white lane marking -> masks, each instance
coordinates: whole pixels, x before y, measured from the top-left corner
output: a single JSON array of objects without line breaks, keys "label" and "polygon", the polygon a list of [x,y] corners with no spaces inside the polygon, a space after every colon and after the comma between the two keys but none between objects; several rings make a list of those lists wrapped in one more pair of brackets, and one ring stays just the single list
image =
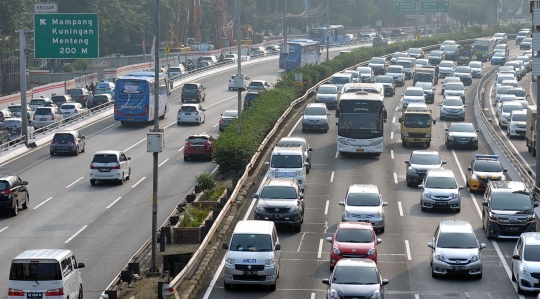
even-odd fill
[{"label": "white lane marking", "polygon": [[134,188],[145,179],[147,178],[145,177],[142,178],[134,184],[131,188]]},{"label": "white lane marking", "polygon": [[38,205],[33,208],[34,210],[38,208],[42,205],[44,204],[53,198],[54,197],[50,197]]},{"label": "white lane marking", "polygon": [[396,107],[395,111],[397,112],[399,108],[400,107]]},{"label": "white lane marking", "polygon": [[178,151],[179,152],[183,150],[184,148],[185,147],[181,147]]},{"label": "white lane marking", "polygon": [[123,197],[119,197],[109,205],[105,208],[108,209],[111,207]]},{"label": "white lane marking", "polygon": [[[460,163],[454,150],[452,150],[452,153],[457,165],[464,182],[466,186],[466,178],[463,170]],[[480,218],[482,217],[482,213],[480,208],[475,198],[475,195],[472,193],[470,193],[472,201]]]},{"label": "white lane marking", "polygon": [[138,145],[139,144],[145,141],[147,138],[145,138],[141,140],[132,146],[128,148],[125,150],[123,151],[126,152],[131,149]]},{"label": "white lane marking", "polygon": [[398,181],[397,174],[395,173],[393,174],[395,183],[398,184]]},{"label": "white lane marking", "polygon": [[415,299],[420,299],[419,294],[415,294],[414,297],[415,295]]},{"label": "white lane marking", "polygon": [[113,124],[106,127],[91,134],[87,135],[86,134],[86,138],[90,137],[99,133],[107,129],[112,127],[113,126],[117,125],[120,122],[117,122]]},{"label": "white lane marking", "polygon": [[337,152],[336,150],[335,158],[337,159],[339,154],[338,150]]},{"label": "white lane marking", "polygon": [[318,258],[321,258],[322,254],[323,240],[324,239],[320,239],[318,253]]},{"label": "white lane marking", "polygon": [[66,187],[67,188],[68,188],[75,184],[84,178],[85,177],[82,177],[78,179]]},{"label": "white lane marking", "polygon": [[213,128],[217,127],[219,124],[220,123],[218,123],[214,125]]},{"label": "white lane marking", "polygon": [[332,171],[330,180],[331,184],[334,180],[334,177],[335,173],[336,172]]},{"label": "white lane marking", "polygon": [[399,202],[398,200],[398,205],[400,217],[401,215],[402,217],[404,216],[403,211],[402,205],[400,200]]},{"label": "white lane marking", "polygon": [[299,245],[297,249],[297,252],[300,252],[300,249],[304,238],[306,233],[304,232],[302,235]]},{"label": "white lane marking", "polygon": [[396,120],[394,116],[392,119],[392,123],[395,123],[395,119]]},{"label": "white lane marking", "polygon": [[408,260],[412,260],[411,252],[410,250],[409,241],[407,240],[405,240],[406,250],[407,258]]},{"label": "white lane marking", "polygon": [[158,165],[158,167],[160,167],[164,164],[170,159],[168,157],[167,159],[163,161],[163,162]]},{"label": "white lane marking", "polygon": [[310,299],[315,299],[316,293],[313,293],[312,291]]},{"label": "white lane marking", "polygon": [[329,214],[328,213],[329,205],[329,200],[326,201],[325,210],[325,215]]},{"label": "white lane marking", "polygon": [[395,151],[391,150],[391,159],[394,159],[394,152]]},{"label": "white lane marking", "polygon": [[5,227],[1,229],[0,228],[0,233],[7,229],[9,226],[7,226]]},{"label": "white lane marking", "polygon": [[67,240],[65,241],[66,245],[68,243],[80,233],[89,226],[87,225],[84,226],[72,236]]},{"label": "white lane marking", "polygon": [[394,137],[394,132],[391,132],[390,138],[393,139]]},{"label": "white lane marking", "polygon": [[294,131],[300,122],[303,118],[304,117],[300,117],[298,121],[295,124],[290,131],[287,136],[290,137],[291,135]]},{"label": "white lane marking", "polygon": [[223,258],[218,268],[213,277],[211,282],[206,291],[203,297],[203,299],[208,299],[216,283],[220,276],[225,264],[225,258]]}]

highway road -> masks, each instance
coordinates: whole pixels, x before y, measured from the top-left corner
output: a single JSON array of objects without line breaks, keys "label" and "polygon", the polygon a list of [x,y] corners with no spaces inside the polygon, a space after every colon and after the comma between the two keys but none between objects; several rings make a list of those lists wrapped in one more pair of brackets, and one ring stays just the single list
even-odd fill
[{"label": "highway road", "polygon": [[[10,260],[25,250],[41,248],[65,248],[73,251],[78,261],[87,264],[83,270],[84,296],[88,298],[97,298],[151,235],[152,177],[152,155],[146,152],[146,134],[151,125],[122,126],[110,117],[85,128],[81,132],[86,138],[86,152],[78,156],[50,155],[48,146],[36,149],[16,159],[0,165],[3,174],[16,174],[29,183],[30,209],[21,211],[17,217],[0,214],[0,250],[3,254],[0,262],[0,292],[0,298],[7,298]],[[206,132],[218,136],[217,124],[221,113],[225,110],[237,108],[237,92],[228,92],[226,83],[236,69],[213,73],[198,81],[207,87],[206,101],[201,104],[206,110],[206,122],[200,126],[176,126],[176,116],[180,105],[180,88],[172,92],[170,110],[160,124],[161,128],[165,127],[165,149],[159,156],[159,169],[158,224],[163,223],[186,193],[195,185],[195,175],[214,170],[217,164],[210,162],[184,162],[182,152],[184,141],[190,134]],[[124,150],[131,159],[132,178],[122,185],[102,184],[91,186],[89,182],[89,165],[95,152],[106,149]],[[242,69],[250,78],[275,82],[279,72],[277,58],[270,61],[249,65]],[[331,57],[337,55],[342,48],[331,49]]]},{"label": "highway road", "polygon": [[[460,213],[446,212],[421,212],[419,202],[421,190],[405,186],[405,162],[413,148],[403,148],[399,139],[400,132],[397,120],[401,113],[400,95],[411,83],[410,79],[404,87],[399,87],[395,97],[386,97],[385,104],[388,112],[388,122],[385,127],[385,151],[379,158],[365,157],[341,157],[336,154],[336,142],[337,128],[332,125],[328,133],[303,133],[298,125],[291,130],[292,135],[306,137],[313,149],[312,168],[306,180],[306,211],[304,224],[301,233],[293,233],[287,229],[278,229],[282,252],[281,259],[281,270],[276,291],[272,292],[264,288],[245,286],[226,291],[223,287],[222,261],[225,251],[221,251],[217,261],[207,276],[196,299],[261,298],[300,298],[319,299],[326,298],[326,287],[321,280],[330,276],[329,259],[331,247],[324,239],[332,235],[341,219],[342,207],[337,204],[342,200],[349,185],[357,183],[376,184],[381,192],[384,200],[390,204],[386,207],[386,231],[378,236],[384,241],[378,246],[379,254],[378,265],[383,278],[390,279],[385,291],[385,298],[395,299],[484,298],[504,299],[521,298],[537,298],[532,295],[518,296],[510,277],[509,267],[515,241],[488,240],[481,224],[481,209],[482,195],[469,193],[466,188],[461,194],[462,208]],[[482,280],[463,278],[432,278],[429,262],[430,249],[427,245],[440,221],[451,219],[470,221],[480,242],[486,243],[487,247],[482,251],[484,272]],[[460,185],[466,186],[464,174],[475,153],[489,153],[485,140],[480,137],[479,150],[447,150],[444,144],[444,129],[449,125],[450,121],[440,121],[438,103],[442,101],[439,82],[435,103],[429,105],[438,121],[432,134],[433,138],[430,149],[437,150],[447,163],[444,168],[453,170]],[[472,103],[479,79],[475,79],[466,92],[466,121],[475,123]],[[247,209],[244,219],[253,219],[253,203]],[[520,51],[511,45],[511,57]],[[336,123],[332,114],[330,124]],[[287,129],[283,135],[290,134]],[[486,63],[487,69],[493,68]]]}]

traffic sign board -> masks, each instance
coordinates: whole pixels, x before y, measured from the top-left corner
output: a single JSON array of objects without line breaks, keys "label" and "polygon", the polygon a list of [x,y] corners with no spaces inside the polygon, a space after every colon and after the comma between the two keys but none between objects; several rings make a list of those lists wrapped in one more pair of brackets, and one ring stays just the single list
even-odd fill
[{"label": "traffic sign board", "polygon": [[58,4],[56,3],[35,3],[34,6],[34,13],[54,13],[58,12]]},{"label": "traffic sign board", "polygon": [[166,48],[165,46],[165,53],[168,54],[169,54],[171,49],[170,48],[168,45]]},{"label": "traffic sign board", "polygon": [[99,37],[98,14],[64,14],[34,14],[34,30],[35,34],[34,41],[34,52],[35,58],[48,59],[99,58]]},{"label": "traffic sign board", "polygon": [[449,12],[449,2],[438,2],[438,12]]},{"label": "traffic sign board", "polygon": [[449,12],[449,3],[447,2],[421,2],[420,11],[423,12]]},{"label": "traffic sign board", "polygon": [[395,2],[395,12],[413,12],[415,11],[414,6],[415,6],[414,2]]}]

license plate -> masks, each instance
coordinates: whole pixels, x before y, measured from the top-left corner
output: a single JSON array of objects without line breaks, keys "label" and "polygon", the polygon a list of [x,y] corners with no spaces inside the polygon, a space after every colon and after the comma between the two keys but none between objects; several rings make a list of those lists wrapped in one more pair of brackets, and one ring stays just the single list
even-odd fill
[{"label": "license plate", "polygon": [[59,149],[62,150],[66,150],[69,148],[65,146],[60,146]]},{"label": "license plate", "polygon": [[133,121],[135,119],[133,118],[128,118],[129,121]]},{"label": "license plate", "polygon": [[357,220],[357,222],[364,222],[369,223],[369,220]]},{"label": "license plate", "polygon": [[99,171],[102,172],[108,172],[111,170],[108,168],[99,168]]},{"label": "license plate", "polygon": [[356,152],[364,152],[364,149],[362,148],[358,148],[357,150],[356,148]]},{"label": "license plate", "polygon": [[191,113],[184,113],[184,115],[191,115]]},{"label": "license plate", "polygon": [[423,139],[416,138],[412,139],[416,142],[421,142],[422,140]]},{"label": "license plate", "polygon": [[435,205],[440,206],[448,206],[448,203],[446,202],[435,202]]},{"label": "license plate", "polygon": [[465,266],[452,266],[452,270],[465,270]]},{"label": "license plate", "polygon": [[46,121],[48,119],[46,118],[40,118],[40,121]]},{"label": "license plate", "polygon": [[258,271],[243,271],[243,275],[248,276],[254,276],[258,275]]},{"label": "license plate", "polygon": [[520,231],[520,228],[518,227],[508,227],[507,226],[506,231],[517,232],[515,231]]},{"label": "license plate", "polygon": [[27,293],[27,298],[43,298],[43,293]]},{"label": "license plate", "polygon": [[466,144],[469,142],[465,141],[459,141],[459,144]]}]

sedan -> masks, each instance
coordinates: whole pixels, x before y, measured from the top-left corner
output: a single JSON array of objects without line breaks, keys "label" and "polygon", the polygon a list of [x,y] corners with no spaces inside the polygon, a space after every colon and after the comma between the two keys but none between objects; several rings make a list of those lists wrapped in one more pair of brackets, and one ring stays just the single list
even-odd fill
[{"label": "sedan", "polygon": [[227,110],[222,113],[219,122],[219,131],[221,132],[225,130],[234,120],[238,118],[238,110]]},{"label": "sedan", "polygon": [[472,72],[470,67],[468,66],[457,66],[454,71],[454,76],[458,77],[464,84],[471,85],[472,83]]},{"label": "sedan", "polygon": [[425,103],[425,95],[422,87],[408,87],[402,95],[402,108],[405,109],[407,108],[409,103]]},{"label": "sedan", "polygon": [[476,129],[472,123],[451,123],[449,127],[445,131],[445,142],[447,149],[458,147],[464,147],[471,148],[477,151],[478,147],[478,135],[479,129]]},{"label": "sedan", "polygon": [[520,45],[520,49],[531,49],[532,43],[532,38],[525,38],[521,41]]},{"label": "sedan", "polygon": [[454,75],[454,71],[455,63],[452,61],[448,60],[444,60],[439,63],[439,77],[443,77],[452,76]]},{"label": "sedan", "polygon": [[467,65],[470,67],[472,74],[473,77],[483,77],[484,73],[484,68],[481,61],[472,61]]},{"label": "sedan", "polygon": [[322,280],[322,283],[328,285],[326,298],[330,299],[339,298],[384,298],[384,286],[388,284],[388,280],[382,279],[378,270],[377,265],[374,261],[366,259],[343,259],[338,261],[331,276]]},{"label": "sedan", "polygon": [[465,118],[465,109],[466,105],[463,102],[459,96],[447,96],[442,103],[439,104],[440,108],[440,120],[444,120],[448,118],[455,118],[459,119],[463,121]]},{"label": "sedan", "polygon": [[363,222],[341,222],[338,225],[333,237],[327,237],[326,241],[332,244],[332,248],[330,254],[330,271],[332,271],[338,261],[344,258],[366,258],[377,262],[377,245],[383,242],[377,237],[371,224]]},{"label": "sedan", "polygon": [[382,84],[384,87],[384,94],[387,95],[391,96],[395,95],[395,93],[396,85],[393,77],[388,75],[380,75],[376,77],[375,82],[375,83]]}]

